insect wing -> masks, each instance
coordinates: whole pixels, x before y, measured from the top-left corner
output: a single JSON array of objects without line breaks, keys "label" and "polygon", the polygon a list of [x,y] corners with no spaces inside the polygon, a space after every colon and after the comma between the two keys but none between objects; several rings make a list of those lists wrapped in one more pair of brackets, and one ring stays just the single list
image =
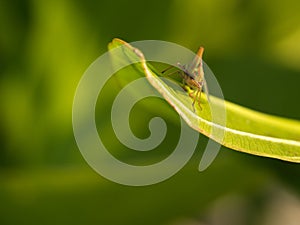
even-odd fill
[{"label": "insect wing", "polygon": [[188,65],[187,69],[189,73],[189,75],[193,78],[198,81],[201,81],[203,76],[203,68],[202,58],[204,50],[203,46],[202,48],[201,46],[198,50],[196,55],[193,60],[191,64]]}]

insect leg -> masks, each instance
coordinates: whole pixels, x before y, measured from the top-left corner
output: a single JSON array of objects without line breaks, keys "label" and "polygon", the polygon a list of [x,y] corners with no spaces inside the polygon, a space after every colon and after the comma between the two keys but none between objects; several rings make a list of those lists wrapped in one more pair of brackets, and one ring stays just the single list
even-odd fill
[{"label": "insect leg", "polygon": [[202,109],[200,103],[201,105],[201,95],[202,89],[201,85],[198,89],[199,94],[198,95],[198,104],[200,108],[201,109]]},{"label": "insect leg", "polygon": [[182,78],[182,82],[183,88],[186,84],[186,80],[184,78],[184,73],[181,71],[179,71],[179,73]]},{"label": "insect leg", "polygon": [[164,76],[168,76],[181,72],[179,71],[176,71],[172,72],[168,74],[164,74]]},{"label": "insect leg", "polygon": [[[193,103],[192,104],[193,110],[195,113],[195,107],[194,106],[197,99],[197,95],[198,95],[199,90],[198,88],[193,97]],[[201,107],[200,106],[200,108],[201,108]]]},{"label": "insect leg", "polygon": [[206,80],[204,79],[203,81],[204,85],[204,89],[208,102],[210,102],[209,92]]}]

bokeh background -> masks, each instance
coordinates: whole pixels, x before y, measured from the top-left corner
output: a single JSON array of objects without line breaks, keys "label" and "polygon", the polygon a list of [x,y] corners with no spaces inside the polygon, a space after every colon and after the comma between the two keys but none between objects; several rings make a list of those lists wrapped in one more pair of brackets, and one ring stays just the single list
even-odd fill
[{"label": "bokeh background", "polygon": [[[87,67],[99,56],[107,50],[107,45],[115,36],[128,41],[154,39],[176,42],[195,51],[200,44],[206,47],[205,61],[214,72],[222,88],[226,99],[259,111],[300,120],[299,88],[300,80],[300,2],[296,0],[255,0],[251,1],[237,0],[220,1],[216,0],[186,0],[145,1],[129,0],[74,1],[0,0],[0,132],[1,149],[0,154],[0,224],[110,224],[114,225],[137,224],[197,225],[300,224],[300,165],[248,155],[223,148],[214,163],[203,173],[198,172],[197,168],[206,138],[200,135],[199,147],[192,159],[181,171],[170,179],[159,184],[146,187],[129,187],[116,184],[101,177],[86,164],[76,145],[72,131],[72,103],[77,84]],[[126,152],[120,143],[116,144],[111,129],[107,128],[107,132],[100,135],[107,145],[114,143],[113,152],[133,163],[152,163],[154,159],[162,159],[168,152],[158,150],[146,157]],[[139,123],[132,123],[133,129],[141,137],[149,135],[146,130],[148,118],[160,113],[146,110],[142,105],[133,110]],[[107,103],[99,103],[96,117],[101,131],[109,114],[110,93],[117,90],[112,82],[103,94]],[[176,138],[170,139],[162,148],[176,144]],[[153,107],[167,104],[162,101],[152,100]],[[179,124],[169,123],[168,127],[175,127]]]}]

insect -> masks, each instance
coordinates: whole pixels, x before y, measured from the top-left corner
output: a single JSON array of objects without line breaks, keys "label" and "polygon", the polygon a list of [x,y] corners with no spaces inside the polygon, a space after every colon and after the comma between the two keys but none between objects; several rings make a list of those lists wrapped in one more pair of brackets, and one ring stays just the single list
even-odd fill
[{"label": "insect", "polygon": [[[204,75],[203,64],[202,55],[203,57],[204,48],[200,47],[197,52],[196,56],[195,57],[191,63],[186,65],[182,65],[179,63],[177,63],[177,66],[182,70],[178,70],[167,75],[168,76],[172,74],[179,73],[183,80],[183,86],[187,85],[189,87],[194,90],[195,90],[192,97],[193,97],[193,101],[192,105],[194,113],[195,111],[195,103],[197,100],[200,109],[202,109],[200,103],[202,90],[204,89],[206,95],[209,102],[209,97],[207,85]],[[174,67],[172,66],[162,71],[162,75],[163,74],[170,69]]]}]

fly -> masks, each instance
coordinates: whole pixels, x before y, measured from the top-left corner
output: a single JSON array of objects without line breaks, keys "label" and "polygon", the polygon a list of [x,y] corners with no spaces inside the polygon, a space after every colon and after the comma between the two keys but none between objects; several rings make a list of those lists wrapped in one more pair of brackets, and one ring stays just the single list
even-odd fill
[{"label": "fly", "polygon": [[[178,62],[177,65],[181,70],[168,74],[168,76],[175,73],[179,73],[183,80],[183,86],[187,85],[189,87],[194,90],[192,108],[193,106],[193,110],[195,113],[195,103],[197,100],[200,110],[202,109],[200,104],[201,102],[201,94],[204,89],[204,91],[209,101],[209,95],[206,81],[204,75],[203,64],[202,55],[203,57],[204,48],[200,47],[197,52],[196,56],[195,57],[191,63],[187,65],[182,65]],[[174,66],[171,66],[161,72],[164,73],[173,67]]]}]

